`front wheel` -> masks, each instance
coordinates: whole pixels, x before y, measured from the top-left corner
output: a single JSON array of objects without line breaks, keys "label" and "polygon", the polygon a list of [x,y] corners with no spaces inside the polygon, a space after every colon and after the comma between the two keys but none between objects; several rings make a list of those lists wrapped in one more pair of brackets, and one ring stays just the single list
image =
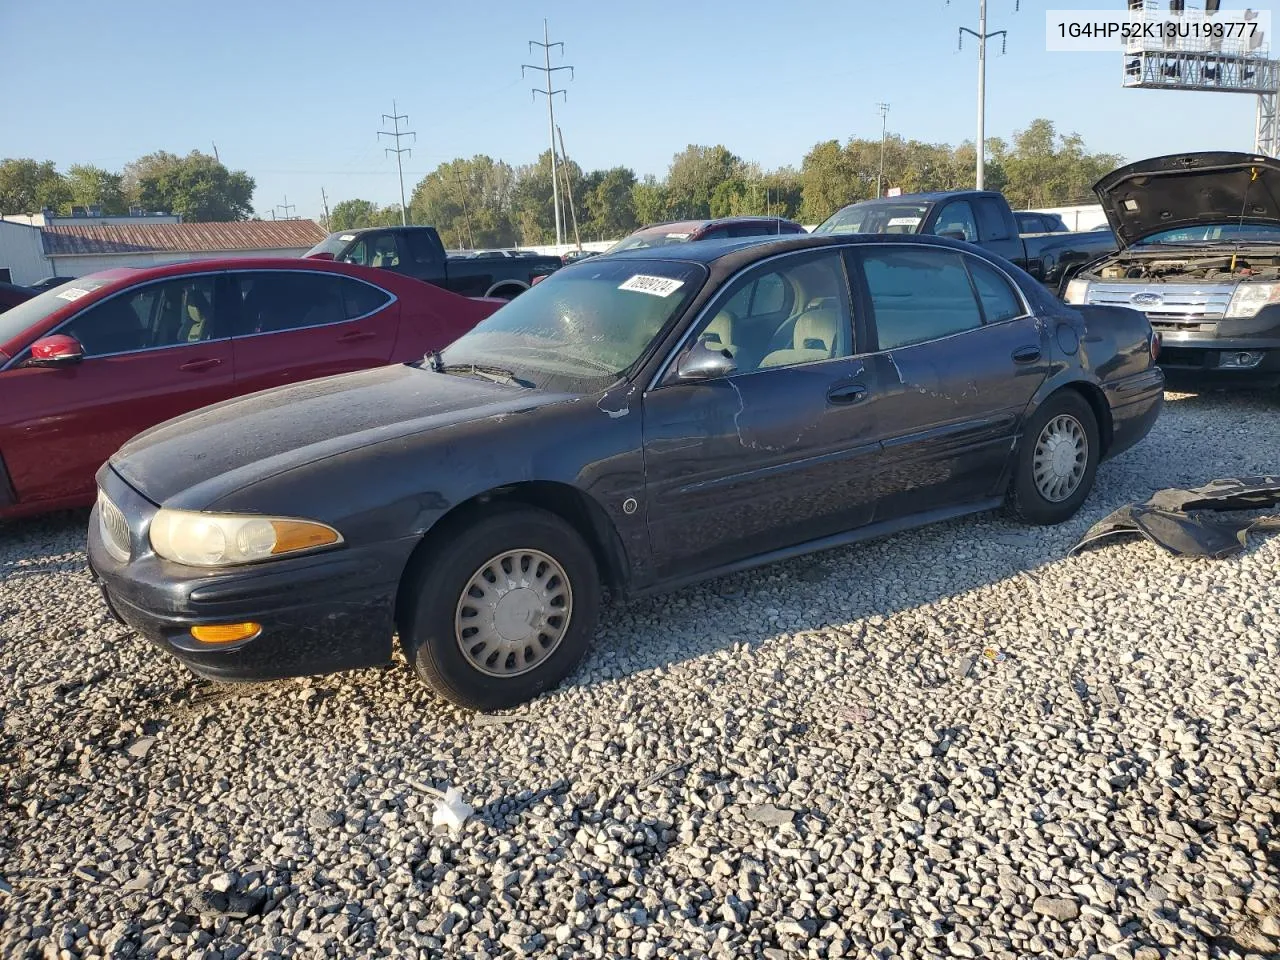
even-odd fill
[{"label": "front wheel", "polygon": [[556,686],[579,662],[589,646],[597,618],[600,594],[599,574],[590,549],[573,527],[554,514],[526,506],[501,507],[451,531],[441,548],[408,574],[404,588],[408,593],[401,625],[402,645],[417,675],[443,698],[468,709],[487,710],[515,706]]},{"label": "front wheel", "polygon": [[1071,390],[1063,390],[1047,399],[1027,423],[1017,452],[1008,505],[1014,515],[1027,522],[1040,525],[1063,523],[1077,512],[1091,490],[1101,452],[1098,425],[1092,407],[1082,396]]}]

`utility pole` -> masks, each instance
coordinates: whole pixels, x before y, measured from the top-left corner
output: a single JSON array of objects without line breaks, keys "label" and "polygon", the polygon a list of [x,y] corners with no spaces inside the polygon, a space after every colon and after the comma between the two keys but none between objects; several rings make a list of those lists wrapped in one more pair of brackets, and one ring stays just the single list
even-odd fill
[{"label": "utility pole", "polygon": [[984,189],[985,160],[985,80],[986,46],[987,40],[999,36],[1002,40],[1002,53],[1004,53],[1007,40],[1007,31],[1003,30],[987,32],[986,0],[979,0],[979,25],[976,31],[963,27],[959,28],[959,48],[962,49],[963,35],[967,33],[978,39],[978,91],[977,114],[976,167],[976,189],[980,190]]},{"label": "utility pole", "polygon": [[876,105],[882,120],[882,134],[880,144],[879,173],[877,179],[877,198],[882,197],[882,183],[884,174],[885,144],[887,129],[887,114],[890,108],[890,104],[886,102],[881,102]]},{"label": "utility pole", "polygon": [[326,230],[329,229],[330,215],[327,199],[327,195],[324,188],[322,186],[322,199],[324,214],[324,225]]},{"label": "utility pole", "polygon": [[401,137],[412,136],[416,143],[416,132],[410,131],[400,131],[399,124],[402,120],[407,122],[409,116],[397,114],[398,108],[395,100],[393,100],[393,115],[382,115],[382,120],[393,122],[393,131],[378,130],[379,137],[384,135],[394,139],[395,148],[385,148],[385,153],[395,153],[399,177],[402,226],[407,225],[407,214],[405,200],[402,161],[402,154],[407,153],[411,154],[411,148],[400,148]]},{"label": "utility pole", "polygon": [[220,163],[220,159],[217,148],[216,143],[211,141],[216,162]]},{"label": "utility pole", "polygon": [[468,208],[467,204],[466,193],[469,188],[469,184],[464,184],[461,178],[461,175],[455,172],[453,179],[459,187],[461,191],[461,199],[468,239],[469,249],[475,250],[474,237],[471,227]]},{"label": "utility pole", "polygon": [[544,66],[539,66],[526,64],[522,65],[522,78],[527,70],[543,72],[547,89],[533,88],[533,97],[540,93],[546,95],[548,104],[553,196],[553,209],[557,245],[562,244],[563,240],[556,161],[556,126],[554,118],[553,101],[556,94],[564,95],[567,101],[567,92],[562,89],[553,89],[553,73],[568,69],[573,80],[573,66],[557,66],[553,68],[550,64],[550,48],[559,46],[562,57],[564,52],[564,44],[560,42],[553,43],[549,41],[549,30],[547,21],[544,17],[544,42],[529,41],[530,52],[535,46],[544,50]]},{"label": "utility pole", "polygon": [[574,229],[575,244],[580,252],[582,250],[573,198],[569,164],[567,153],[565,149],[562,132],[557,124],[556,130],[559,136],[561,157],[563,164],[570,211]]},{"label": "utility pole", "polygon": [[281,210],[283,215],[278,219],[285,220],[297,219],[289,214],[290,210],[296,210],[296,205],[288,204],[287,195],[285,195],[283,204],[276,206],[273,211],[273,220],[275,210]]}]

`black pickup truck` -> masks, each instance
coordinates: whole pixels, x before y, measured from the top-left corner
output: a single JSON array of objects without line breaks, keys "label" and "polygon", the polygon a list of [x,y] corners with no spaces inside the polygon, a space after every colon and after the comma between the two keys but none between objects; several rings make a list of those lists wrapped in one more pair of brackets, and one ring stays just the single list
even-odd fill
[{"label": "black pickup truck", "polygon": [[510,300],[531,286],[536,279],[550,274],[563,265],[560,257],[531,254],[509,257],[484,257],[448,256],[436,229],[430,225],[357,229],[332,233],[303,256],[313,258],[330,259],[366,266],[385,268],[470,297],[493,297]]},{"label": "black pickup truck", "polygon": [[1083,265],[1117,249],[1116,237],[1109,231],[1020,235],[1016,218],[1003,194],[992,191],[957,191],[909,194],[855,203],[841,209],[812,231],[816,234],[876,233],[933,234],[971,242],[1018,265],[1055,293],[1061,294],[1066,284]]}]

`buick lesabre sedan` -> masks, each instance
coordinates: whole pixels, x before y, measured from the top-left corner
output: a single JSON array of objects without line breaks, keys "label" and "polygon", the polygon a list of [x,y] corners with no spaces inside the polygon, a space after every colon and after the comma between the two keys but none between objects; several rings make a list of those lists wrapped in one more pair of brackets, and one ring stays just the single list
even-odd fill
[{"label": "buick lesabre sedan", "polygon": [[1052,524],[1074,515],[1090,490],[1098,463],[1140,441],[1161,411],[1163,378],[1153,359],[1158,347],[1145,316],[1125,308],[1065,306],[1010,263],[965,244],[937,237],[796,237],[687,244],[660,257],[645,249],[567,266],[423,361],[323,379],[226,402],[152,428],[126,444],[98,473],[99,497],[88,528],[90,562],[116,615],[201,675],[234,681],[311,674],[386,663],[396,634],[411,665],[430,686],[453,702],[480,710],[510,706],[556,686],[589,647],[603,587],[630,597],[1003,504],[1030,523]]}]

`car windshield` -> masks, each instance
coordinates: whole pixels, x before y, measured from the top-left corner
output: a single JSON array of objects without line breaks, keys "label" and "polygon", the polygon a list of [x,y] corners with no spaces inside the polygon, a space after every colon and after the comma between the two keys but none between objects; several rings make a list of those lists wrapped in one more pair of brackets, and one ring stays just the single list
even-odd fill
[{"label": "car windshield", "polygon": [[605,387],[639,360],[653,341],[682,312],[706,279],[707,269],[696,263],[628,259],[619,261],[594,259],[557,272],[508,303],[440,353],[443,365],[498,367],[545,389],[588,392]]},{"label": "car windshield", "polygon": [[0,345],[19,336],[28,329],[38,324],[53,313],[68,304],[107,284],[109,280],[84,277],[49,289],[15,306],[0,314]]},{"label": "car windshield", "polygon": [[928,211],[928,205],[920,203],[895,203],[869,202],[856,204],[838,211],[812,231],[816,234],[915,234]]},{"label": "car windshield", "polygon": [[1143,238],[1138,245],[1187,244],[1211,243],[1221,241],[1256,241],[1270,243],[1280,243],[1280,224],[1254,224],[1253,223],[1218,223],[1166,230]]},{"label": "car windshield", "polygon": [[680,227],[673,225],[638,232],[623,239],[604,252],[608,254],[620,252],[624,250],[659,247],[688,242],[693,235],[693,229],[689,227]]},{"label": "car windshield", "polygon": [[319,254],[329,254],[336,257],[340,251],[346,247],[349,243],[358,237],[355,233],[348,232],[346,233],[333,233],[307,251],[304,257],[309,257]]}]

